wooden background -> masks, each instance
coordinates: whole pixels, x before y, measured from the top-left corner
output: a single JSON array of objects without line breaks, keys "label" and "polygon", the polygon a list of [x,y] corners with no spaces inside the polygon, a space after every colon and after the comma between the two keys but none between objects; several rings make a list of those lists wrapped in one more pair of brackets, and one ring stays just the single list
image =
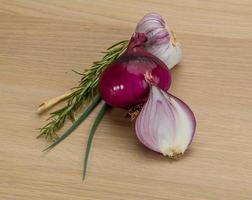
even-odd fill
[{"label": "wooden background", "polygon": [[[210,1],[192,0],[171,1],[161,0],[129,1],[81,0],[0,0],[0,200],[38,200],[116,199],[142,199],[146,200],[161,199],[211,200],[216,199],[252,199],[252,36],[252,0],[214,0]],[[115,110],[106,115],[96,134],[91,154],[86,182],[81,182],[82,165],[87,135],[91,123],[94,118],[94,114],[76,130],[72,136],[48,154],[40,152],[48,144],[43,140],[36,140],[37,128],[42,126],[47,116],[38,117],[35,112],[38,104],[42,101],[60,94],[77,84],[78,78],[70,69],[82,70],[101,57],[101,51],[116,41],[129,38],[133,31],[137,22],[142,16],[151,11],[159,12],[175,31],[184,48],[184,58],[182,63],[172,70],[173,78],[172,93],[186,101],[195,113],[197,120],[197,130],[194,141],[184,158],[174,163],[144,148],[136,139],[131,123],[123,118],[124,114],[123,110]]]}]

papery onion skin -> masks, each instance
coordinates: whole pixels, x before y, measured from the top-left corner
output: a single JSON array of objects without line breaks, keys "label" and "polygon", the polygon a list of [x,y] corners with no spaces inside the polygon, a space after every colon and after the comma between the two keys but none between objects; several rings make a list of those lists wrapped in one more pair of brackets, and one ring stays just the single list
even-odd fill
[{"label": "papery onion skin", "polygon": [[157,85],[161,88],[166,91],[169,89],[171,82],[171,75],[168,69],[164,63],[160,60],[151,54],[147,52],[142,48],[142,44],[146,38],[144,34],[137,34],[131,40],[128,48],[118,59],[113,62],[105,69],[100,78],[99,83],[99,93],[103,100],[108,104],[114,107],[126,108],[127,109],[137,104],[145,102],[148,96],[149,92],[149,84],[145,81],[145,76],[147,73],[151,75],[154,82]]},{"label": "papery onion skin", "polygon": [[183,154],[188,147],[192,141],[195,132],[196,126],[196,122],[195,117],[193,113],[189,107],[181,100],[174,96],[168,93],[163,91],[156,86],[152,86],[148,100],[141,111],[136,120],[135,127],[136,134],[141,143],[142,143],[147,147],[152,150],[160,153],[171,158],[175,158]]}]

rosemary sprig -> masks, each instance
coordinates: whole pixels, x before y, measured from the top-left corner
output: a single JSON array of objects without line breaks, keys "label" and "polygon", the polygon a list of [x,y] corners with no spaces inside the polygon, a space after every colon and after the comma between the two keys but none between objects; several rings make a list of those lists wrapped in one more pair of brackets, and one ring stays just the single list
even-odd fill
[{"label": "rosemary sprig", "polygon": [[43,137],[50,141],[56,141],[58,137],[56,131],[61,128],[64,124],[67,118],[72,118],[77,110],[83,105],[88,105],[94,98],[97,94],[97,87],[100,75],[107,65],[119,57],[125,50],[128,44],[128,40],[124,40],[117,43],[108,48],[104,53],[105,53],[104,57],[99,61],[93,63],[93,65],[82,73],[79,73],[82,77],[77,87],[73,88],[73,92],[68,95],[65,99],[67,101],[66,105],[59,109],[51,113],[50,112],[49,122],[43,127],[39,129],[40,133],[36,138]]},{"label": "rosemary sprig", "polygon": [[54,141],[54,142],[45,149],[42,151],[46,151],[51,149],[68,137],[81,123],[82,122],[86,119],[89,115],[99,103],[101,100],[102,99],[98,96],[94,98],[94,100],[90,104],[80,116],[76,121],[75,120],[69,129],[68,127],[68,130]]},{"label": "rosemary sprig", "polygon": [[109,107],[107,104],[103,103],[103,105],[96,117],[94,122],[93,123],[89,133],[88,139],[86,147],[84,162],[83,169],[83,181],[84,181],[87,169],[89,155],[93,139],[95,133],[98,126],[102,119]]}]

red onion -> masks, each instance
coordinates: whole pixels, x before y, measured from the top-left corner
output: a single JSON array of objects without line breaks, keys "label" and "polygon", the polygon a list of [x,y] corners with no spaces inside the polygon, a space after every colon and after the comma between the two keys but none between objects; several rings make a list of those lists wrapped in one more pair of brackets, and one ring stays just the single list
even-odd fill
[{"label": "red onion", "polygon": [[131,39],[128,46],[127,50],[116,60],[109,65],[104,71],[101,76],[99,80],[99,93],[103,100],[108,104],[114,107],[129,108],[140,103],[143,103],[147,99],[149,92],[150,88],[148,83],[146,82],[145,78],[151,77],[153,83],[162,89],[166,91],[169,89],[171,82],[171,76],[169,70],[165,64],[159,59],[153,55],[149,53],[143,48],[143,44],[146,42],[146,38],[145,34],[141,33],[136,33]]},{"label": "red onion", "polygon": [[151,89],[148,100],[141,111],[136,120],[135,127],[136,134],[138,138],[144,145],[152,150],[160,153],[171,158],[175,158],[185,152],[191,142],[194,135],[195,130],[196,126],[196,121],[193,113],[189,107],[182,101],[176,97],[168,93],[167,93],[155,86],[151,86]]}]

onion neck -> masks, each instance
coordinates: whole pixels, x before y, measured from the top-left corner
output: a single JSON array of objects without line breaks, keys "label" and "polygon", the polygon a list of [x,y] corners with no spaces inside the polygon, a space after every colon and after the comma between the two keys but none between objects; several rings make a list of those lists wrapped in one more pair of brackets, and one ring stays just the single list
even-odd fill
[{"label": "onion neck", "polygon": [[[125,52],[126,53],[134,52],[135,53],[138,49],[142,49],[144,45],[147,41],[147,37],[146,37],[145,33],[135,33],[131,38],[127,48]],[[141,48],[136,48],[136,47],[140,47]]]},{"label": "onion neck", "polygon": [[150,71],[146,71],[144,75],[145,80],[149,85],[150,86],[156,86],[156,84],[152,75]]}]

